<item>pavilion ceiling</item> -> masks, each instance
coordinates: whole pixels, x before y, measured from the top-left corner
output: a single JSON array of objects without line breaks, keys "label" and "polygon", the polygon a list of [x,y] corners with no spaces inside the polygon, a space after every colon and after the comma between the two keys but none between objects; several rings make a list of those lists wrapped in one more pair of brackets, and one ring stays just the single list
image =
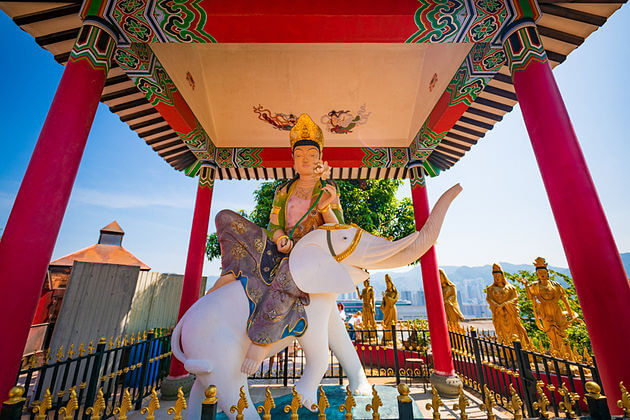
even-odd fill
[{"label": "pavilion ceiling", "polygon": [[[437,93],[441,93],[457,67],[445,62],[440,68],[428,66],[426,58],[432,54],[449,54],[460,63],[470,47],[465,44],[450,44],[450,50],[442,44],[432,52],[431,44],[388,44],[389,52],[394,51],[404,64],[399,68],[383,66],[369,69],[382,77],[354,80],[348,72],[353,68],[340,66],[336,75],[334,63],[319,63],[315,71],[326,76],[317,83],[334,78],[319,94],[317,104],[295,97],[284,103],[280,100],[283,86],[266,86],[262,97],[270,100],[258,103],[254,94],[248,97],[245,91],[235,92],[238,80],[231,78],[232,85],[216,83],[222,70],[225,80],[243,60],[243,46],[215,44],[187,44],[188,50],[180,47],[184,44],[154,44],[154,51],[216,146],[247,146],[249,139],[255,138],[267,147],[284,147],[288,133],[250,117],[247,124],[239,120],[239,115],[253,114],[252,106],[261,105],[275,113],[308,112],[316,119],[332,110],[348,110],[356,115],[365,103],[365,114],[377,110],[359,130],[344,135],[326,134],[327,146],[356,146],[356,142],[363,142],[361,147],[403,147],[410,141],[437,99],[420,90],[435,73],[440,75],[433,84]],[[198,158],[119,66],[115,62],[109,72],[101,100],[166,161],[178,171],[193,166]],[[426,159],[437,170],[449,169],[471,149],[517,102],[508,68],[503,66]],[[558,2],[548,0],[539,2],[542,16],[537,23],[552,68],[558,65],[594,31],[600,27],[626,0]],[[30,2],[2,1],[0,7],[21,28],[33,36],[38,45],[51,52],[58,63],[65,64],[81,25],[80,2]],[[289,167],[250,168],[222,167],[216,174],[221,179],[252,179],[285,178],[293,175]],[[400,178],[408,176],[405,166],[388,167],[338,167],[333,172],[334,178]],[[273,63],[265,61],[259,52],[259,60],[248,75],[250,79],[264,64],[269,72],[283,71],[288,78],[292,74],[281,66],[300,65],[299,57]],[[177,64],[177,53],[169,55],[167,50],[175,45],[187,54],[198,54],[189,69]],[[397,92],[406,92],[406,97],[397,95],[390,109],[378,110],[379,100],[387,89]],[[218,64],[211,58],[222,48],[230,52],[232,62]],[[346,103],[325,105],[334,89],[338,89],[341,97],[350,98]],[[187,93],[188,73],[198,87],[193,94]],[[202,69],[213,64],[217,80],[207,76]],[[212,96],[227,98],[222,104],[212,104]],[[352,48],[338,43],[337,48],[353,54]],[[283,48],[275,48],[276,57],[283,57]],[[327,50],[324,45],[319,47],[320,52]],[[383,138],[382,132],[389,133],[388,138]],[[292,90],[299,93],[304,87]],[[296,106],[289,110],[289,102]],[[212,105],[219,107],[212,112]]]}]

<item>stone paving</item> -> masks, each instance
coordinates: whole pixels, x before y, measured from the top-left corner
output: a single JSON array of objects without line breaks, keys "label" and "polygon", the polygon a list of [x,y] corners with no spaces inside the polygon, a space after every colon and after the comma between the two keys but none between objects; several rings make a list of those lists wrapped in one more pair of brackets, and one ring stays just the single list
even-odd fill
[{"label": "stone paving", "polygon": [[[425,419],[432,419],[433,416],[431,410],[426,409],[426,404],[431,402],[432,394],[429,386],[425,383],[414,382],[409,385],[411,391],[410,395],[417,404]],[[255,383],[261,380],[250,382],[250,394],[254,403],[256,403],[264,401],[265,388],[269,386],[273,397],[275,398],[286,395],[291,393],[291,386],[285,387],[281,384],[275,384]],[[466,411],[471,420],[486,418],[486,413],[478,408],[482,402],[480,395],[475,392],[465,391],[466,396],[469,400],[469,406]],[[441,419],[460,419],[459,413],[453,409],[453,405],[457,403],[457,399],[443,399],[444,406],[440,407]],[[168,408],[175,405],[175,401],[164,401],[160,400],[160,409],[154,412],[155,420],[163,420],[172,419],[172,416],[167,413]],[[396,386],[394,378],[369,378],[370,384]],[[494,408],[497,419],[511,419],[513,416],[507,411],[499,407]],[[138,410],[127,414],[128,420],[143,420],[146,416],[141,414]],[[338,379],[331,379],[322,381],[322,384],[338,384]],[[148,405],[148,398],[143,402],[143,407]],[[186,420],[186,411],[184,411],[181,416]],[[288,420],[289,416],[287,413],[286,417]],[[345,386],[348,381],[344,381]]]}]

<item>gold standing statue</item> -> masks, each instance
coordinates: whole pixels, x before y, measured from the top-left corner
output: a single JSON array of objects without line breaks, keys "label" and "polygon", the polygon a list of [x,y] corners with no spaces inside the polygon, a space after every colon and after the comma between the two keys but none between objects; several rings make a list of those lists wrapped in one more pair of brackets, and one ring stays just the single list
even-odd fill
[{"label": "gold standing statue", "polygon": [[[520,279],[526,288],[527,294],[533,305],[533,310],[537,326],[546,333],[550,341],[550,348],[553,354],[564,356],[571,353],[571,349],[566,340],[566,329],[573,321],[577,319],[577,316],[571,309],[563,287],[558,283],[549,279],[549,274],[547,268],[547,264],[544,258],[538,257],[534,263],[538,280],[530,285],[525,280]],[[565,311],[560,305],[560,300],[565,305]]]},{"label": "gold standing statue", "polygon": [[[362,329],[376,331],[375,310],[374,290],[370,283],[368,278],[364,282],[364,288],[360,293],[358,288],[356,288],[359,299],[362,299],[363,303],[362,308]],[[368,333],[367,337],[371,338],[375,333]]]},{"label": "gold standing statue", "polygon": [[442,289],[443,298],[447,321],[449,327],[459,329],[460,327],[459,322],[464,320],[465,318],[460,309],[458,304],[457,297],[456,286],[447,277],[443,269],[439,269],[440,280]]},{"label": "gold standing statue", "polygon": [[492,319],[495,331],[500,342],[505,344],[509,344],[517,337],[525,346],[530,346],[530,341],[526,331],[521,322],[520,315],[520,311],[518,307],[518,295],[516,287],[506,281],[503,270],[500,265],[494,264],[492,268],[492,273],[494,281],[486,290],[487,295],[486,299],[492,313]]},{"label": "gold standing statue", "polygon": [[383,315],[382,327],[383,329],[383,345],[392,342],[391,325],[397,322],[397,310],[395,305],[398,300],[400,295],[392,281],[390,276],[386,273],[385,277],[386,285],[386,289],[383,293],[381,308]]}]

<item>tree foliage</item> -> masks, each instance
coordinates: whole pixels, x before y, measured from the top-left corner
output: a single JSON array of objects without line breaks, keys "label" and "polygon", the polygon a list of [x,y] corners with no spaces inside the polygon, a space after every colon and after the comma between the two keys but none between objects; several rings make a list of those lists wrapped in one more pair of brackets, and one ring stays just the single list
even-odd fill
[{"label": "tree foliage", "polygon": [[[592,355],[592,350],[583,315],[578,299],[576,290],[572,278],[564,274],[549,269],[549,278],[559,283],[563,286],[572,311],[573,311],[579,316],[567,329],[567,339],[570,345],[581,354],[582,354],[585,347]],[[516,273],[505,273],[505,277],[517,288],[519,297],[518,302],[522,322],[530,338],[534,344],[549,348],[549,341],[547,335],[537,327],[534,315],[532,302],[528,297],[525,288],[518,280],[521,278],[525,280],[530,284],[539,280],[534,272],[521,270]]]},{"label": "tree foliage", "polygon": [[[399,201],[395,196],[397,190],[402,184],[402,180],[341,180],[336,182],[340,195],[340,200],[344,213],[345,223],[354,223],[370,233],[395,239],[401,238],[415,231],[415,227],[413,207],[410,198],[405,198]],[[255,208],[250,214],[240,213],[260,227],[267,228],[275,191],[275,189],[285,181],[277,180],[262,183],[258,189],[254,191]],[[208,236],[206,247],[206,253],[209,260],[220,257],[220,247],[215,233]]]}]

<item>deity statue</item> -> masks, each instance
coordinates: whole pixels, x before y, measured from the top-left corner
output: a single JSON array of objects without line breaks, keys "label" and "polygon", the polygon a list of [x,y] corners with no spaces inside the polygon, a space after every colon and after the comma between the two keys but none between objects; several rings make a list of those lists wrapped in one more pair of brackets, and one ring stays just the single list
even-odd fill
[{"label": "deity statue", "polygon": [[375,305],[374,290],[370,283],[368,278],[364,282],[364,287],[361,293],[357,287],[356,289],[359,299],[362,299],[363,303],[362,308],[362,330],[376,330],[375,311]]},{"label": "deity statue", "polygon": [[[577,319],[577,314],[571,309],[563,287],[558,283],[549,279],[549,275],[545,258],[537,257],[534,263],[538,280],[530,285],[525,280],[520,279],[526,288],[527,294],[533,305],[533,310],[537,326],[546,333],[550,341],[550,348],[553,353],[562,356],[567,354],[571,354],[571,348],[566,340],[566,330],[571,323]],[[564,304],[565,310],[560,306],[560,301]]]},{"label": "deity statue", "polygon": [[251,343],[241,367],[243,373],[252,374],[258,369],[270,345],[289,335],[300,337],[306,331],[307,323],[304,306],[310,304],[309,296],[297,288],[289,270],[288,255],[296,242],[308,233],[326,223],[344,223],[343,215],[335,182],[326,181],[329,171],[327,163],[321,161],[323,142],[322,131],[307,114],[302,114],[290,132],[290,139],[296,177],[279,186],[275,192],[269,223],[266,231],[234,212],[224,211],[217,221],[217,235],[222,251],[222,274],[209,293],[235,280],[240,280],[250,301],[250,312],[247,324],[247,333]]},{"label": "deity statue", "polygon": [[381,305],[381,310],[383,313],[383,319],[382,323],[383,331],[383,345],[392,341],[391,325],[397,323],[397,310],[395,305],[398,300],[400,295],[392,281],[390,276],[386,273],[385,277],[386,285],[386,289],[383,294]]},{"label": "deity statue", "polygon": [[458,304],[457,297],[456,286],[448,279],[443,269],[439,269],[439,272],[443,298],[447,321],[448,325],[453,328],[460,328],[459,322],[464,320],[465,318],[460,309]]},{"label": "deity statue", "polygon": [[518,296],[516,287],[506,281],[503,270],[500,265],[494,263],[492,271],[494,282],[486,290],[487,295],[486,299],[492,314],[492,319],[495,331],[500,342],[506,344],[510,344],[517,337],[524,345],[529,346],[531,343],[526,331],[521,322],[520,315],[520,311],[518,307]]}]

